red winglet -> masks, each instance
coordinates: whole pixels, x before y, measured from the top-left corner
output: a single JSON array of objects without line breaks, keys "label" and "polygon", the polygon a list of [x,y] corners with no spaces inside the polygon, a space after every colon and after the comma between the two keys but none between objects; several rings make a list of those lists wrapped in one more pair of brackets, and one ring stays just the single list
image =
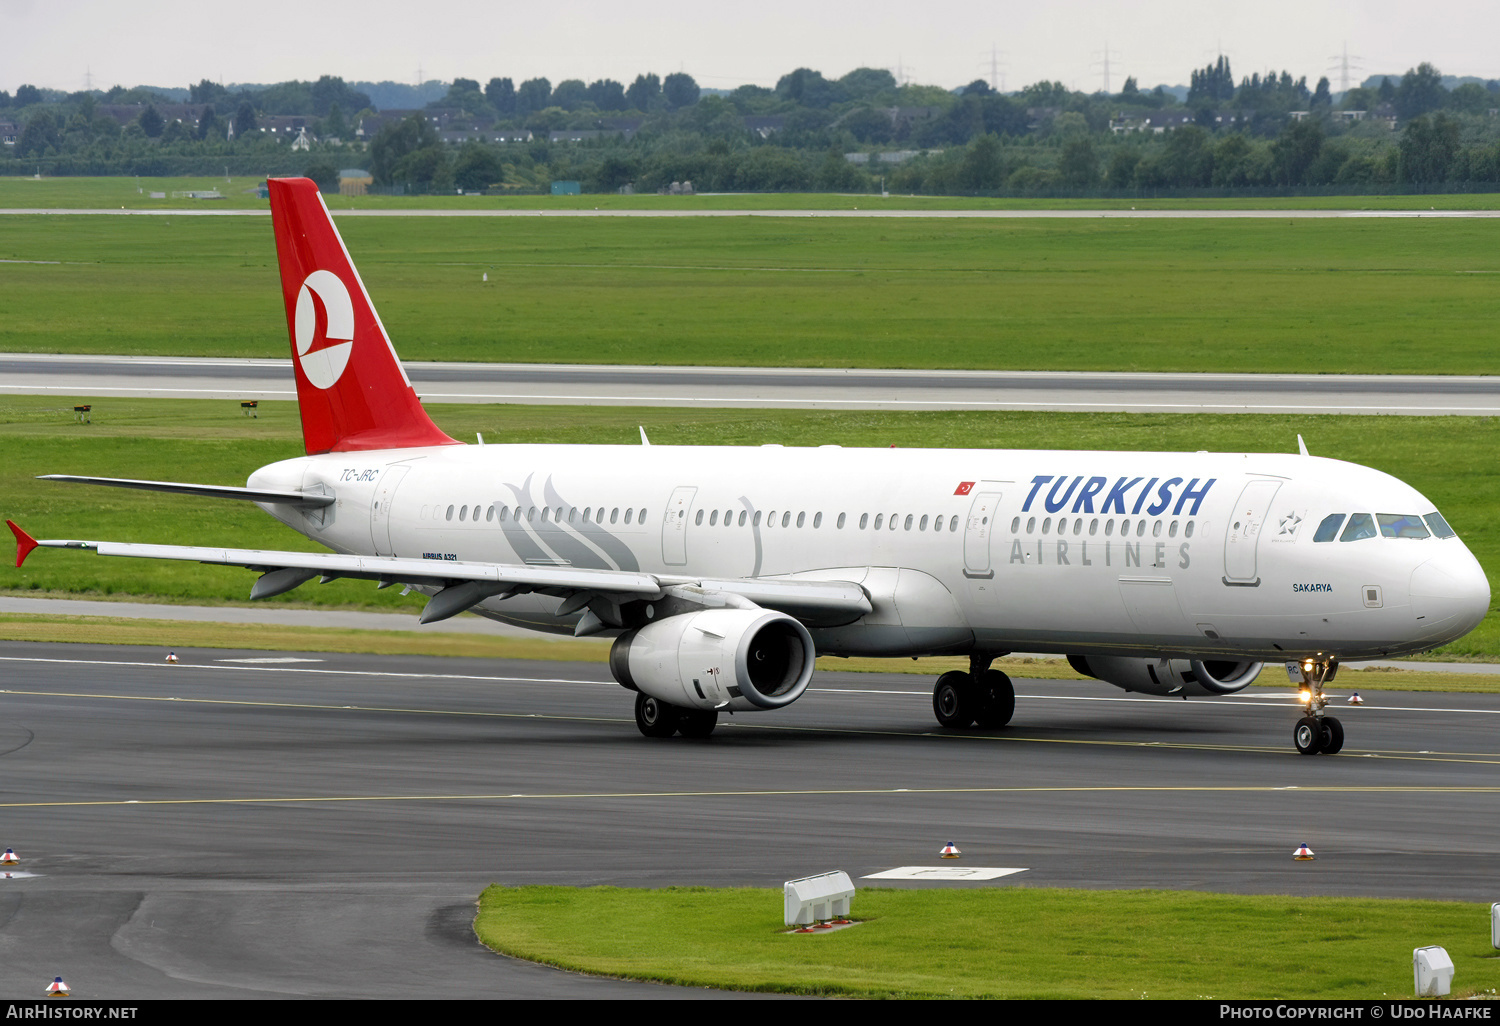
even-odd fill
[{"label": "red winglet", "polygon": [[38,547],[38,542],[14,522],[7,519],[6,523],[16,538],[17,548],[16,567],[20,568],[31,551]]}]

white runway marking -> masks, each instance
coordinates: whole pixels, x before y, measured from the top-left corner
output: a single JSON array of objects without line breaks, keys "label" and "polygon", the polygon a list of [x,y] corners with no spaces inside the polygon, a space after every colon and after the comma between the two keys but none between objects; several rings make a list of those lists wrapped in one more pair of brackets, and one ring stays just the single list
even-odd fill
[{"label": "white runway marking", "polygon": [[903,866],[865,876],[861,879],[938,880],[949,881],[976,880],[991,880],[1028,871],[1026,867],[1014,868],[1002,868],[973,866],[968,867],[945,866],[941,867]]}]

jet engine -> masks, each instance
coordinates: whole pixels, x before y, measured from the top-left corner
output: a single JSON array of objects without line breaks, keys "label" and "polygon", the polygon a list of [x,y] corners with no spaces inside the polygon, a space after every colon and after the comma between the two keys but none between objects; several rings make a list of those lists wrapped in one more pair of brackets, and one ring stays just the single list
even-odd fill
[{"label": "jet engine", "polygon": [[742,711],[775,709],[790,704],[805,692],[814,670],[815,648],[806,627],[786,614],[758,608],[747,609],[729,608],[676,614],[619,636],[612,646],[609,661],[612,674],[621,685],[677,707]]},{"label": "jet engine", "polygon": [[1248,686],[1263,668],[1260,662],[1222,660],[1150,659],[1069,655],[1068,662],[1077,672],[1110,683],[1127,691],[1161,695],[1221,696],[1237,692]]}]

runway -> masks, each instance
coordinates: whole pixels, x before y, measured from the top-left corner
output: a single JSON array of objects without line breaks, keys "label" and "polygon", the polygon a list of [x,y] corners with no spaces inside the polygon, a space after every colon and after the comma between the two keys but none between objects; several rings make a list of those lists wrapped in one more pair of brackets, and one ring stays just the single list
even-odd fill
[{"label": "runway", "polygon": [[[496,364],[405,362],[406,371],[424,401],[431,403],[494,403],[874,410],[1023,410],[1081,412],[1149,412],[1500,416],[1500,379],[1482,376],[1220,374],[1067,372]],[[296,392],[289,359],[230,359],[31,354],[0,354],[0,394],[56,395],[64,402],[76,397],[167,397],[233,400],[293,400]]]},{"label": "runway", "polygon": [[[1500,217],[1500,210],[1271,209],[1135,209],[1126,205],[1116,209],[880,209],[882,203],[890,202],[874,196],[843,197],[868,201],[865,208],[821,209],[639,209],[536,208],[528,209],[332,209],[334,217],[560,217],[569,218],[610,217],[679,218],[725,217],[796,218],[1053,219],[1341,219],[1352,218],[1401,219],[1424,218],[1463,219]],[[216,216],[269,216],[269,210],[202,206],[191,208],[0,208],[0,215]]]},{"label": "runway", "polygon": [[[1221,700],[1188,702],[1128,696],[1105,685],[1019,681],[1016,721],[1001,733],[948,733],[933,725],[927,680],[904,675],[820,673],[805,698],[778,714],[734,717],[706,741],[643,739],[631,722],[630,697],[597,665],[195,650],[168,667],[155,649],[0,643],[0,845],[15,848],[29,877],[0,880],[0,981],[8,995],[37,994],[54,975],[64,975],[78,997],[659,997],[705,993],[592,980],[495,957],[470,937],[472,901],[487,883],[777,886],[790,877],[841,867],[857,878],[897,866],[936,865],[939,846],[956,840],[968,866],[1026,867],[992,886],[1159,887],[1252,893],[1374,895],[1493,901],[1492,809],[1500,786],[1500,696],[1381,693],[1342,713],[1348,745],[1336,758],[1293,753],[1290,692],[1261,690]],[[1319,855],[1311,864],[1290,859],[1304,841]]]}]

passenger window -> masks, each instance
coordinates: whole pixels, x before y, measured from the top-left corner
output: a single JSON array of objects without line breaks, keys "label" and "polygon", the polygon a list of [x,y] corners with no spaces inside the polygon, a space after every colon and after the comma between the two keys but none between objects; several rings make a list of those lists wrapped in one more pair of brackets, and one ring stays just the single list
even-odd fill
[{"label": "passenger window", "polygon": [[493,522],[495,515],[495,507],[492,505],[485,508],[485,518],[487,523]]},{"label": "passenger window", "polygon": [[1114,529],[1114,523],[1113,519],[1111,519],[1105,523],[1105,536],[1108,537],[1112,536]]},{"label": "passenger window", "polygon": [[796,519],[796,525],[799,529],[803,527],[805,522],[805,512],[798,512]]},{"label": "passenger window", "polygon": [[823,515],[820,511],[814,514],[813,527],[816,529],[821,527],[821,524]]},{"label": "passenger window", "polygon": [[918,530],[921,531],[926,531],[928,527],[929,521],[928,515],[923,515],[919,523]]},{"label": "passenger window", "polygon": [[1192,538],[1194,531],[1194,522],[1190,521],[1185,525],[1184,534],[1184,538]]},{"label": "passenger window", "polygon": [[1036,517],[1030,517],[1027,522],[1026,531],[1030,535],[1035,532],[1036,522]]},{"label": "passenger window", "polygon": [[859,523],[859,529],[862,530],[866,529],[869,521],[869,514],[866,513],[861,515]]},{"label": "passenger window", "polygon": [[1099,520],[1096,518],[1091,521],[1089,527],[1089,534],[1093,536],[1097,535],[1099,523]]},{"label": "passenger window", "polygon": [[[846,513],[841,512],[838,517],[836,523],[836,528],[840,530],[844,528],[846,520]],[[743,514],[742,516],[742,523],[743,521]]]},{"label": "passenger window", "polygon": [[789,511],[784,511],[782,514],[780,526],[784,528],[789,527],[791,515]]},{"label": "passenger window", "polygon": [[914,521],[914,515],[909,514],[905,516],[904,525],[904,530],[909,531],[912,529]]},{"label": "passenger window", "polygon": [[1138,522],[1136,533],[1137,537],[1143,537],[1147,527],[1147,521],[1143,519]]},{"label": "passenger window", "polygon": [[1152,530],[1153,537],[1160,537],[1162,532],[1163,522],[1161,521],[1155,521]]},{"label": "passenger window", "polygon": [[1369,513],[1357,513],[1350,516],[1348,523],[1340,537],[1340,542],[1349,542],[1377,536],[1373,519]]},{"label": "passenger window", "polygon": [[1444,539],[1454,537],[1456,533],[1451,528],[1439,512],[1429,513],[1425,518],[1427,524],[1437,538]]},{"label": "passenger window", "polygon": [[1314,543],[1324,543],[1333,541],[1338,536],[1338,531],[1344,520],[1346,515],[1341,513],[1327,515],[1321,522],[1314,536]]},{"label": "passenger window", "polygon": [[1042,521],[1041,532],[1044,536],[1050,533],[1051,523],[1051,518],[1049,517]]},{"label": "passenger window", "polygon": [[949,526],[950,532],[956,532],[958,528],[959,519],[957,515],[951,517]]},{"label": "passenger window", "polygon": [[[709,526],[717,526],[718,518],[719,514],[717,510],[713,510],[710,515],[709,520]],[[701,523],[701,510],[699,515]]]},{"label": "passenger window", "polygon": [[509,508],[505,506],[501,506],[499,509],[499,521],[502,523],[507,522],[509,515]]},{"label": "passenger window", "polygon": [[1127,518],[1121,521],[1120,532],[1121,537],[1125,537],[1128,536],[1130,529],[1130,522]]},{"label": "passenger window", "polygon": [[633,515],[633,508],[627,508],[625,512],[625,524],[627,525],[631,524]]},{"label": "passenger window", "polygon": [[882,527],[884,516],[883,514],[877,514],[874,520],[873,529],[877,531],[881,529]]},{"label": "passenger window", "polygon": [[754,514],[752,524],[753,527],[759,527],[762,519],[762,512],[757,510]]},{"label": "passenger window", "polygon": [[1020,517],[1016,516],[1012,522],[1011,529],[1013,534],[1019,533],[1020,525]]},{"label": "passenger window", "polygon": [[1429,533],[1421,518],[1415,515],[1379,514],[1377,517],[1382,536],[1389,538],[1404,538],[1421,539],[1429,537]]},{"label": "passenger window", "polygon": [[1170,523],[1168,530],[1168,538],[1174,538],[1177,536],[1179,525],[1175,520]]},{"label": "passenger window", "polygon": [[888,521],[888,526],[889,530],[894,531],[898,528],[899,514],[891,514]]},{"label": "passenger window", "polygon": [[[614,525],[617,521],[619,512],[619,508],[612,508],[610,515],[609,522]],[[701,522],[702,511],[700,510],[698,514]]]},{"label": "passenger window", "polygon": [[455,513],[455,506],[449,505],[447,508],[445,520],[452,521]]},{"label": "passenger window", "polygon": [[694,522],[697,525],[701,526],[704,518],[704,511],[700,508],[696,514]]},{"label": "passenger window", "polygon": [[646,508],[642,508],[638,511],[637,518],[637,525],[645,525],[647,514]]}]

